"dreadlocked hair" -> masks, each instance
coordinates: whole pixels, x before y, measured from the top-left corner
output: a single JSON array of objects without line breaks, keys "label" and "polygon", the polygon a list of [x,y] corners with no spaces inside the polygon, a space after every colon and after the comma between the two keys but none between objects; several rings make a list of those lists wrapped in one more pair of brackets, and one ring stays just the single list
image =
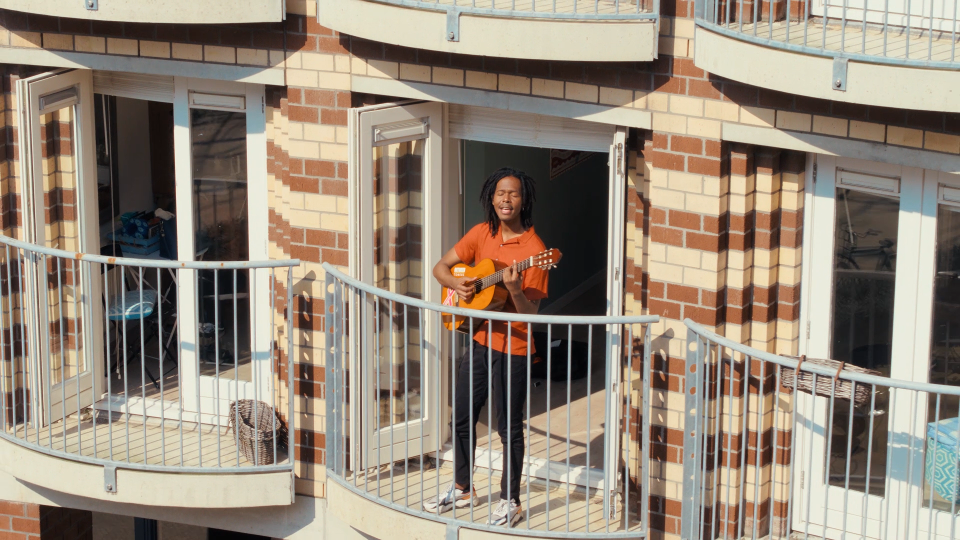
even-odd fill
[{"label": "dreadlocked hair", "polygon": [[533,226],[533,204],[536,199],[535,179],[523,172],[512,168],[506,167],[497,170],[487,178],[481,190],[479,200],[485,212],[485,220],[489,227],[491,236],[496,236],[500,224],[500,220],[493,207],[493,198],[500,180],[507,177],[513,177],[519,179],[521,186],[521,202],[520,217],[522,226],[527,229]]}]

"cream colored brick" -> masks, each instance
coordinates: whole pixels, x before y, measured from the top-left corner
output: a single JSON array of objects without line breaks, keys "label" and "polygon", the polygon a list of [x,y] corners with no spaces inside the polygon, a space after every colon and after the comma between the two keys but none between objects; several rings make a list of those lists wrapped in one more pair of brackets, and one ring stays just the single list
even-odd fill
[{"label": "cream colored brick", "polygon": [[413,64],[401,63],[399,69],[400,79],[421,82],[431,82],[431,70],[430,66],[424,66]]},{"label": "cream colored brick", "polygon": [[776,128],[798,131],[810,131],[811,127],[811,115],[809,114],[784,111],[777,111],[776,118]]},{"label": "cream colored brick", "polygon": [[389,78],[397,79],[399,76],[399,66],[398,62],[393,62],[378,60],[369,60],[367,63],[367,74],[374,77]]},{"label": "cream colored brick", "polygon": [[885,126],[880,124],[853,120],[850,123],[849,136],[852,138],[870,140],[880,142],[884,142],[885,138]]},{"label": "cream colored brick", "polygon": [[651,278],[656,280],[679,284],[683,282],[683,268],[663,263],[650,261],[648,265]]},{"label": "cream colored brick", "polygon": [[534,95],[562,99],[564,96],[564,83],[559,81],[535,78],[532,81],[532,94]]},{"label": "cream colored brick", "polygon": [[887,131],[887,143],[889,144],[919,148],[923,148],[923,131],[914,129],[905,128],[894,126],[888,126]]},{"label": "cream colored brick", "polygon": [[288,141],[286,146],[290,156],[296,158],[320,159],[320,146],[317,142],[301,141]]},{"label": "cream colored brick", "polygon": [[433,81],[435,84],[439,84],[451,86],[464,86],[464,71],[460,69],[456,69],[440,67],[433,67]]},{"label": "cream colored brick", "polygon": [[236,53],[235,48],[231,47],[214,46],[206,45],[204,47],[204,60],[208,62],[227,63],[231,64],[236,63]]},{"label": "cream colored brick", "polygon": [[466,71],[465,76],[465,82],[467,87],[489,90],[497,90],[497,74],[474,71]]},{"label": "cream colored brick", "polygon": [[5,29],[0,29],[0,46],[5,46],[9,45],[10,36],[10,32]]},{"label": "cream colored brick", "polygon": [[11,47],[28,48],[40,48],[42,45],[42,38],[40,33],[36,32],[15,31],[11,32],[10,41]]},{"label": "cream colored brick", "polygon": [[336,142],[341,143],[346,145],[349,141],[349,132],[347,128],[342,126],[335,126],[336,136]]},{"label": "cream colored brick", "polygon": [[693,19],[681,19],[673,19],[673,35],[677,37],[681,37],[690,39],[694,39],[695,27],[695,23]]},{"label": "cream colored brick", "polygon": [[687,118],[683,116],[664,113],[653,112],[652,126],[654,131],[658,131],[681,134],[686,134],[686,124]]},{"label": "cream colored brick", "polygon": [[647,95],[647,107],[654,111],[668,112],[669,108],[669,95],[665,93],[652,93]]},{"label": "cream colored brick", "polygon": [[721,120],[734,122],[738,121],[739,109],[739,105],[732,103],[719,101],[707,100],[704,103],[704,111],[703,115],[707,117]]},{"label": "cream colored brick", "polygon": [[740,109],[740,123],[762,126],[775,126],[776,110],[749,106],[745,106]]},{"label": "cream colored brick", "polygon": [[48,33],[44,33],[42,36],[43,45],[45,49],[68,50],[73,50],[74,48],[73,36],[71,35]]},{"label": "cream colored brick", "polygon": [[86,36],[82,36],[78,35],[74,37],[75,45],[75,50],[79,52],[100,53],[106,53],[106,41],[104,37]]},{"label": "cream colored brick", "polygon": [[172,52],[173,58],[186,60],[203,61],[203,53],[202,46],[198,45],[177,43],[172,43]]},{"label": "cream colored brick", "polygon": [[320,226],[324,229],[342,232],[349,232],[349,221],[348,216],[339,214],[325,214],[320,215]]},{"label": "cream colored brick", "polygon": [[531,79],[527,77],[500,74],[499,77],[498,87],[500,91],[521,94],[529,94],[531,90]]},{"label": "cream colored brick", "polygon": [[673,19],[666,17],[661,17],[660,22],[660,29],[659,34],[662,36],[668,36],[673,35]]},{"label": "cream colored brick", "polygon": [[651,187],[665,188],[669,188],[669,179],[670,171],[667,169],[655,168],[651,170],[649,181]]},{"label": "cream colored brick", "polygon": [[334,71],[334,55],[330,54],[308,53],[303,53],[301,57],[302,68],[319,71]]},{"label": "cream colored brick", "polygon": [[289,86],[314,88],[318,87],[318,73],[314,71],[295,69],[286,69],[286,81]]},{"label": "cream colored brick", "polygon": [[108,54],[128,55],[137,56],[139,53],[137,40],[114,38],[107,38],[107,50]]},{"label": "cream colored brick", "polygon": [[567,82],[566,84],[565,95],[566,99],[571,100],[597,103],[599,98],[599,87],[596,85],[588,85],[584,84]]},{"label": "cream colored brick", "polygon": [[651,187],[650,194],[650,199],[653,204],[661,208],[668,208],[682,210],[685,208],[685,195],[681,192],[665,189]]},{"label": "cream colored brick", "polygon": [[960,136],[946,134],[926,131],[925,136],[925,149],[955,154],[960,152]]},{"label": "cream colored brick", "polygon": [[302,58],[303,52],[299,51],[293,51],[287,53],[285,63],[286,68],[298,69],[302,69]]},{"label": "cream colored brick", "polygon": [[634,94],[632,91],[606,87],[600,87],[599,96],[599,102],[603,104],[619,106],[631,106],[634,100]]},{"label": "cream colored brick", "polygon": [[720,139],[722,130],[720,121],[695,118],[689,118],[687,122],[687,129],[689,134],[692,135],[716,139]]},{"label": "cream colored brick", "polygon": [[719,216],[724,209],[721,204],[720,200],[715,196],[691,194],[685,194],[685,205],[683,209],[693,212],[714,216]]},{"label": "cream colored brick", "polygon": [[699,98],[694,98],[674,95],[670,95],[670,112],[690,116],[703,116],[704,112],[704,100]]},{"label": "cream colored brick", "polygon": [[350,64],[351,60],[348,55],[335,55],[335,71],[342,73],[348,73],[351,71]]},{"label": "cream colored brick", "polygon": [[687,57],[691,41],[691,40],[683,38],[667,37],[663,37],[661,36],[658,41],[659,51],[660,53],[679,57]]},{"label": "cream colored brick", "polygon": [[646,91],[634,91],[634,100],[631,105],[632,107],[642,109],[648,109],[648,97],[650,93]]},{"label": "cream colored brick", "polygon": [[367,65],[363,58],[356,57],[351,58],[351,73],[361,75],[366,75],[367,71]]},{"label": "cream colored brick", "polygon": [[351,78],[350,74],[344,73],[338,73],[329,72],[319,74],[319,87],[330,90],[342,90],[347,91],[351,90]]},{"label": "cream colored brick", "polygon": [[303,133],[302,138],[310,141],[325,142],[336,142],[336,130],[335,126],[330,126],[318,124],[303,124]]},{"label": "cream colored brick", "polygon": [[320,157],[325,160],[340,161],[347,161],[349,160],[347,144],[320,143]]},{"label": "cream colored brick", "polygon": [[329,212],[333,213],[337,212],[337,197],[319,194],[304,194],[304,200],[305,208],[309,208],[311,210],[321,212]]},{"label": "cream colored brick", "polygon": [[269,60],[270,66],[281,66],[285,65],[286,56],[284,51],[269,51]]},{"label": "cream colored brick", "polygon": [[286,0],[286,9],[287,13],[292,14],[308,16],[316,16],[316,0]]},{"label": "cream colored brick", "polygon": [[696,250],[672,246],[667,246],[667,262],[673,265],[686,267],[699,268],[701,264],[700,252]]},{"label": "cream colored brick", "polygon": [[237,48],[237,63],[247,65],[267,66],[269,63],[269,51],[261,49],[257,49]]},{"label": "cream colored brick", "polygon": [[287,128],[288,132],[288,136],[289,140],[300,140],[304,139],[304,132],[303,128],[304,124],[297,122],[293,122],[288,124]]},{"label": "cream colored brick", "polygon": [[703,178],[699,175],[685,173],[677,171],[669,171],[669,188],[675,190],[691,193],[702,193],[703,189]]},{"label": "cream colored brick", "polygon": [[847,137],[848,121],[845,119],[836,118],[817,115],[813,117],[813,132],[818,133],[841,137]]},{"label": "cream colored brick", "polygon": [[[148,41],[140,41],[140,55],[146,57],[169,58],[171,53],[170,48],[170,43],[166,42]],[[265,63],[265,57],[264,59],[264,65]]]}]

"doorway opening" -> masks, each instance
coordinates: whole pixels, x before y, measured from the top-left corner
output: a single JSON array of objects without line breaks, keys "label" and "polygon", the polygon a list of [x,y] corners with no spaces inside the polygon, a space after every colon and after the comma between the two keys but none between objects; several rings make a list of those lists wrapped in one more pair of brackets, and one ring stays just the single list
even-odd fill
[{"label": "doorway opening", "polygon": [[[557,248],[564,256],[558,267],[549,271],[548,297],[541,302],[539,313],[549,315],[601,316],[607,313],[609,178],[609,153],[532,147],[465,140],[461,142],[462,192],[462,233],[483,221],[484,211],[478,200],[483,183],[490,174],[502,167],[511,167],[527,173],[536,181],[536,201],[534,209],[534,227],[548,249]],[[565,471],[568,456],[572,471],[565,474],[565,482],[594,486],[602,476],[604,460],[606,352],[605,332],[602,326],[589,327],[577,324],[564,329],[533,325],[533,338],[536,352],[533,356],[529,395],[530,441],[526,451],[533,477],[555,476],[549,462],[562,462]],[[496,461],[503,451],[496,430],[496,407],[490,411],[494,429],[488,425],[488,403],[481,411],[477,431],[477,467],[486,467],[488,450]]]}]

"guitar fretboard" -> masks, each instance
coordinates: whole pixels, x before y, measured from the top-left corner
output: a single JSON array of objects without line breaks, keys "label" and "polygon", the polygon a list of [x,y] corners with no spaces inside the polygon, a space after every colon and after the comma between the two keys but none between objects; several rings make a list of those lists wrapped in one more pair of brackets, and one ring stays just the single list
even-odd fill
[{"label": "guitar fretboard", "polygon": [[[483,290],[499,283],[503,280],[503,269],[501,269],[488,276],[487,276],[476,281],[474,285],[475,293],[478,293]],[[518,272],[522,272],[531,267],[533,258],[532,257],[517,264],[517,268]]]}]

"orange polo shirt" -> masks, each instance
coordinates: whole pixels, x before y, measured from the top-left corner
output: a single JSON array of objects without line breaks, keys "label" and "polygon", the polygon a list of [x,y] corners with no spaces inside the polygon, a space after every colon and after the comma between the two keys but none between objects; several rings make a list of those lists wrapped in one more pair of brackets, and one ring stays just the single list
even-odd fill
[{"label": "orange polo shirt", "polygon": [[[487,223],[480,223],[472,228],[453,248],[462,262],[469,265],[485,259],[490,259],[506,264],[523,261],[546,250],[545,245],[532,227],[519,236],[504,242],[500,230],[492,237]],[[511,323],[509,352],[507,346],[507,322],[493,321],[492,335],[488,337],[487,324],[483,324],[475,330],[474,340],[497,351],[518,355],[526,355],[528,340],[527,323]],[[548,282],[548,272],[539,268],[533,267],[523,271],[521,286],[524,296],[531,301],[547,298]],[[517,313],[513,300],[509,297],[502,311],[508,313]],[[535,352],[531,335],[530,340],[531,354]]]}]

